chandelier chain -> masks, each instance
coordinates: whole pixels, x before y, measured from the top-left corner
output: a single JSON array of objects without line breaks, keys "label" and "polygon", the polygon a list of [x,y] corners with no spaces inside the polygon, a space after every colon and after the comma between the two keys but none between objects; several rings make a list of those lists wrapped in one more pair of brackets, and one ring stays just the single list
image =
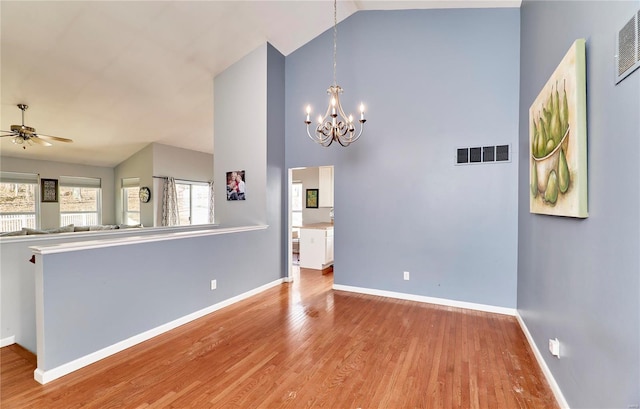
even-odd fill
[{"label": "chandelier chain", "polygon": [[334,0],[334,38],[333,59],[333,72],[334,86],[337,86],[336,73],[337,45],[337,0]]}]

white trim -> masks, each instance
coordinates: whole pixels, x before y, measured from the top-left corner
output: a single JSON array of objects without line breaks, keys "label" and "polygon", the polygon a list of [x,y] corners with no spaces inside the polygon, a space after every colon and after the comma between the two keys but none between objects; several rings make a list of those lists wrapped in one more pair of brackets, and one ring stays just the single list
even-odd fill
[{"label": "white trim", "polygon": [[292,252],[293,248],[292,243],[293,238],[292,235],[292,183],[293,175],[292,176],[293,169],[288,167],[287,174],[287,270],[285,280],[285,282],[293,282],[293,263]]},{"label": "white trim", "polygon": [[[125,237],[112,238],[101,240],[74,241],[51,245],[37,246],[29,246],[35,254],[51,254],[82,250],[137,244],[178,239],[216,235],[267,229],[269,225],[255,225],[253,226],[247,226],[224,228],[219,228],[194,230],[169,232],[158,234],[140,235]],[[136,230],[134,229],[125,229],[128,230]]]},{"label": "white trim", "polygon": [[56,379],[124,350],[128,348],[162,334],[211,313],[235,303],[241,301],[282,283],[283,279],[281,278],[236,296],[230,298],[162,325],[129,338],[54,368],[45,371],[39,368],[34,371],[34,379],[41,384],[45,384]]},{"label": "white trim", "polygon": [[8,337],[0,339],[0,347],[3,347],[15,344],[15,336],[13,335]]},{"label": "white trim", "polygon": [[516,311],[516,317],[524,334],[545,377],[561,409],[569,409],[570,407],[563,394],[553,375],[536,344],[524,321],[518,311]]},{"label": "white trim", "polygon": [[516,316],[517,312],[516,309],[489,305],[472,303],[454,300],[403,293],[374,289],[349,286],[344,285],[334,284],[332,289],[336,290],[352,292],[372,295],[400,299],[412,301],[428,303],[453,307],[487,312],[513,316]]},{"label": "white trim", "polygon": [[63,238],[72,238],[78,241],[93,239],[104,239],[122,237],[128,237],[140,235],[153,235],[167,233],[207,230],[216,229],[220,228],[218,224],[204,224],[202,225],[166,226],[104,230],[80,232],[56,233],[32,235],[20,236],[0,236],[0,244],[4,243],[25,242],[44,243],[41,245]]}]

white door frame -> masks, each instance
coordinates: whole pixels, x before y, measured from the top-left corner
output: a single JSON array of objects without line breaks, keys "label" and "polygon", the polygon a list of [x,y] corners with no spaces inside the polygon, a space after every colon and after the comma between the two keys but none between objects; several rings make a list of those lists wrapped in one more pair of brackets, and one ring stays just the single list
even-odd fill
[{"label": "white door frame", "polygon": [[293,282],[293,278],[292,249],[293,249],[292,244],[292,182],[293,184],[292,175],[293,168],[288,168],[287,173],[287,273],[284,279],[285,282]]}]

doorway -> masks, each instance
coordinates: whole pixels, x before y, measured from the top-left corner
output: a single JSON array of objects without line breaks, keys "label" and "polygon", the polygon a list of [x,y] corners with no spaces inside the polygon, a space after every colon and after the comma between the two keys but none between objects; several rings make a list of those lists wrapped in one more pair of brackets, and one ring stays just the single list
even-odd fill
[{"label": "doorway", "polygon": [[334,166],[320,166],[317,167],[288,168],[288,220],[287,224],[288,238],[288,245],[287,258],[288,270],[286,281],[295,281],[301,274],[322,274],[330,276],[333,281],[333,247],[334,237],[333,233],[334,197]]}]

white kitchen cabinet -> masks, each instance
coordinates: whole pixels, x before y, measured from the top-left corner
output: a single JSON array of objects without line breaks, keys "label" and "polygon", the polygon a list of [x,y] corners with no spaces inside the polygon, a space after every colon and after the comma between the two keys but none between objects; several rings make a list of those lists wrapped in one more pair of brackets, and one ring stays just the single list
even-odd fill
[{"label": "white kitchen cabinet", "polygon": [[299,263],[300,267],[305,268],[317,269],[321,270],[333,264],[334,253],[333,238],[333,227],[320,227],[306,228],[303,226],[300,230],[300,252]]},{"label": "white kitchen cabinet", "polygon": [[334,207],[334,183],[333,166],[324,166],[319,168],[319,207]]},{"label": "white kitchen cabinet", "polygon": [[333,229],[331,229],[331,235],[327,234],[326,238],[325,253],[325,264],[332,264],[334,259],[334,244]]}]

